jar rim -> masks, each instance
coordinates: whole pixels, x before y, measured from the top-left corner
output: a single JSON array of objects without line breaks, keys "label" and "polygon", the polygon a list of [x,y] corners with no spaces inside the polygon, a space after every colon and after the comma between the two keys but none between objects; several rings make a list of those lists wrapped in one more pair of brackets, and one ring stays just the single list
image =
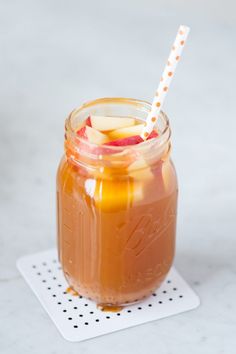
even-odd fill
[{"label": "jar rim", "polygon": [[[151,103],[144,100],[136,99],[132,98],[116,97],[104,97],[93,100],[88,101],[84,103],[79,107],[73,110],[69,115],[65,122],[66,137],[75,143],[81,142],[84,144],[86,144],[92,148],[99,146],[99,145],[89,142],[82,137],[78,136],[78,135],[72,125],[72,121],[77,115],[85,110],[93,107],[97,105],[107,104],[126,105],[124,104],[130,105],[135,107],[139,110],[147,113],[148,114],[151,109]],[[164,127],[162,131],[158,131],[158,136],[135,145],[119,146],[107,145],[106,148],[110,150],[114,154],[119,153],[127,149],[132,148],[133,151],[137,150],[138,151],[149,146],[151,144],[157,145],[159,146],[169,140],[171,134],[169,120],[166,114],[162,110],[159,115],[164,122]],[[96,155],[95,153],[91,155]]]}]

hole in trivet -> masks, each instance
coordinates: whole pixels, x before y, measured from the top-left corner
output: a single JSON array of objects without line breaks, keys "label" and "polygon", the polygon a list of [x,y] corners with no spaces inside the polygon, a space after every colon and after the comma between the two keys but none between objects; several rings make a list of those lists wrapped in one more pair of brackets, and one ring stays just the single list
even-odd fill
[{"label": "hole in trivet", "polygon": [[106,319],[110,319],[110,316],[106,316]]},{"label": "hole in trivet", "polygon": [[41,281],[44,283],[47,281],[44,279]]},{"label": "hole in trivet", "polygon": [[51,296],[56,297],[56,295],[54,294]]},{"label": "hole in trivet", "polygon": [[179,298],[183,298],[183,295],[179,295]]},{"label": "hole in trivet", "polygon": [[65,292],[64,290],[63,294],[67,294],[66,290]]},{"label": "hole in trivet", "polygon": [[138,310],[142,310],[142,307],[138,307]]},{"label": "hole in trivet", "polygon": [[61,305],[61,302],[56,303],[59,305]]},{"label": "hole in trivet", "polygon": [[120,316],[122,314],[118,313],[117,312],[117,316]]},{"label": "hole in trivet", "polygon": [[58,261],[55,259],[54,258],[53,263],[56,263]]},{"label": "hole in trivet", "polygon": [[42,265],[45,266],[48,264],[46,262],[42,262]]},{"label": "hole in trivet", "polygon": [[40,276],[42,274],[39,272],[36,274]]},{"label": "hole in trivet", "polygon": [[77,309],[77,307],[74,307],[74,309]]},{"label": "hole in trivet", "polygon": [[46,288],[49,290],[51,290],[51,287]]},{"label": "hole in trivet", "polygon": [[56,280],[56,277],[53,277],[53,280]]},{"label": "hole in trivet", "polygon": [[72,299],[68,299],[69,302],[72,302]]},{"label": "hole in trivet", "polygon": [[165,294],[168,292],[165,290],[162,292]]},{"label": "hole in trivet", "polygon": [[171,283],[171,280],[168,280],[167,283]]},{"label": "hole in trivet", "polygon": [[90,314],[94,314],[93,310],[92,312],[91,310]]},{"label": "hole in trivet", "polygon": [[156,296],[156,293],[153,293],[152,296]]},{"label": "hole in trivet", "polygon": [[127,310],[128,314],[129,313],[133,312],[131,310]]},{"label": "hole in trivet", "polygon": [[94,320],[97,322],[99,322],[99,319]]},{"label": "hole in trivet", "polygon": [[75,328],[78,328],[78,326],[76,325],[72,326]]},{"label": "hole in trivet", "polygon": [[72,318],[70,317],[68,317],[68,320],[72,320]]},{"label": "hole in trivet", "polygon": [[64,308],[63,312],[67,312],[66,308],[65,310]]},{"label": "hole in trivet", "polygon": [[173,301],[173,299],[171,298],[169,298],[169,301]]},{"label": "hole in trivet", "polygon": [[90,323],[86,322],[83,324],[87,325]]},{"label": "hole in trivet", "polygon": [[164,302],[160,301],[159,300],[159,304],[162,304]]},{"label": "hole in trivet", "polygon": [[178,288],[173,288],[174,291],[178,290],[176,289]]},{"label": "hole in trivet", "polygon": [[83,317],[83,314],[79,314],[79,317]]},{"label": "hole in trivet", "polygon": [[51,270],[49,268],[48,273],[51,273]]},{"label": "hole in trivet", "polygon": [[35,269],[36,267],[36,265],[34,265],[31,267]]},{"label": "hole in trivet", "polygon": [[79,298],[82,299],[84,297],[80,295]]},{"label": "hole in trivet", "polygon": [[150,307],[152,307],[152,304],[147,305]]},{"label": "hole in trivet", "polygon": [[84,306],[88,306],[87,302],[85,305],[84,303]]},{"label": "hole in trivet", "polygon": [[58,283],[58,287],[61,287],[63,285],[59,284]]}]

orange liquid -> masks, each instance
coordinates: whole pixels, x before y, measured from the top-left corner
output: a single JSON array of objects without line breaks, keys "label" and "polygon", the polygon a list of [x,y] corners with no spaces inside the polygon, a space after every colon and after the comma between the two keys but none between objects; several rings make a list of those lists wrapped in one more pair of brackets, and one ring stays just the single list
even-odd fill
[{"label": "orange liquid", "polygon": [[106,178],[106,174],[100,175],[96,178],[81,167],[75,165],[63,158],[58,170],[57,183],[58,217],[58,236],[59,256],[64,273],[70,286],[80,294],[93,300],[105,309],[109,306],[120,306],[140,300],[151,294],[161,283],[172,265],[175,248],[176,216],[177,198],[177,186],[175,170],[171,161],[160,161],[150,168],[152,173],[150,178],[150,169],[143,169],[140,175],[136,178],[128,173],[111,178]]}]

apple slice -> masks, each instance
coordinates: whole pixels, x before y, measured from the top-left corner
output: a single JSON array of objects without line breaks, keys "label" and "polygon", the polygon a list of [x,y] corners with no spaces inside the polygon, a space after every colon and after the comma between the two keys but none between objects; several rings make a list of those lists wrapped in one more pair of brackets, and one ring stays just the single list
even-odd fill
[{"label": "apple slice", "polygon": [[90,117],[91,121],[91,125],[93,128],[103,132],[114,130],[126,127],[133,126],[135,123],[135,119],[126,117],[115,117],[101,116],[91,115]]},{"label": "apple slice", "polygon": [[162,162],[162,170],[161,168],[163,182],[165,190],[168,191],[170,190],[171,186],[171,164],[169,160],[167,160]]},{"label": "apple slice", "polygon": [[139,181],[153,179],[153,177],[154,177],[150,167],[146,161],[142,156],[138,156],[136,160],[129,166],[127,170],[128,170],[130,176]]},{"label": "apple slice", "polygon": [[91,121],[90,116],[84,121],[80,122],[75,130],[76,130],[76,132],[79,136],[83,136],[85,129],[83,131],[82,129],[86,127],[84,126],[88,126],[91,127]]},{"label": "apple slice", "polygon": [[144,141],[143,140],[140,135],[134,135],[136,136],[132,136],[125,138],[114,140],[107,143],[104,145],[115,146],[122,146],[135,145],[140,143]]},{"label": "apple slice", "polygon": [[149,135],[147,139],[148,140],[153,138],[158,137],[158,134],[156,130],[153,130]]},{"label": "apple slice", "polygon": [[86,119],[85,124],[86,125],[90,127],[92,127],[91,120],[91,116],[90,116]]},{"label": "apple slice", "polygon": [[[109,142],[104,145],[115,146],[122,146],[135,145],[143,142],[144,141],[141,137],[140,135],[133,135],[135,136],[130,136],[128,137],[115,140]],[[158,133],[154,130],[153,130],[148,137],[147,140],[154,138],[158,136]],[[110,137],[110,134],[109,135]]]},{"label": "apple slice", "polygon": [[141,135],[142,130],[144,126],[144,124],[137,124],[139,125],[135,125],[127,127],[114,130],[108,133],[110,140],[114,140],[121,139],[133,136]]},{"label": "apple slice", "polygon": [[[106,148],[104,146],[104,142],[106,142],[109,140],[107,136],[96,130],[88,126],[83,127],[77,131],[77,135],[82,138],[78,143],[80,150],[88,153],[97,155],[102,154],[111,154],[114,152],[110,150],[112,149]],[[88,142],[95,144],[100,146],[95,146],[91,145]],[[87,140],[87,142],[83,141],[83,140]]]},{"label": "apple slice", "polygon": [[81,137],[85,139],[87,139],[86,130],[86,126],[84,126],[78,130],[76,134]]},{"label": "apple slice", "polygon": [[108,136],[91,127],[87,126],[86,125],[86,129],[85,133],[87,137],[89,142],[97,145],[101,145],[106,143],[110,140]]}]

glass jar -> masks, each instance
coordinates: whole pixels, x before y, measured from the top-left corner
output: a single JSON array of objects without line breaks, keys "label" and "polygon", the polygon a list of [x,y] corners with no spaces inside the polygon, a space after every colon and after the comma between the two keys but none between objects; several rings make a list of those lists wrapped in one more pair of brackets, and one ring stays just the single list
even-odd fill
[{"label": "glass jar", "polygon": [[57,175],[58,239],[59,258],[66,278],[70,286],[81,295],[91,299],[101,306],[121,306],[141,300],[151,294],[163,281],[172,265],[175,247],[177,196],[178,192],[175,169],[170,158],[170,128],[167,116],[162,112],[156,124],[159,136],[136,145],[128,146],[106,146],[104,151],[75,134],[79,125],[91,114],[102,116],[128,116],[144,121],[151,107],[149,103],[135,99],[117,98],[105,98],[89,102],[71,113],[65,123],[65,153],[59,166]]}]

